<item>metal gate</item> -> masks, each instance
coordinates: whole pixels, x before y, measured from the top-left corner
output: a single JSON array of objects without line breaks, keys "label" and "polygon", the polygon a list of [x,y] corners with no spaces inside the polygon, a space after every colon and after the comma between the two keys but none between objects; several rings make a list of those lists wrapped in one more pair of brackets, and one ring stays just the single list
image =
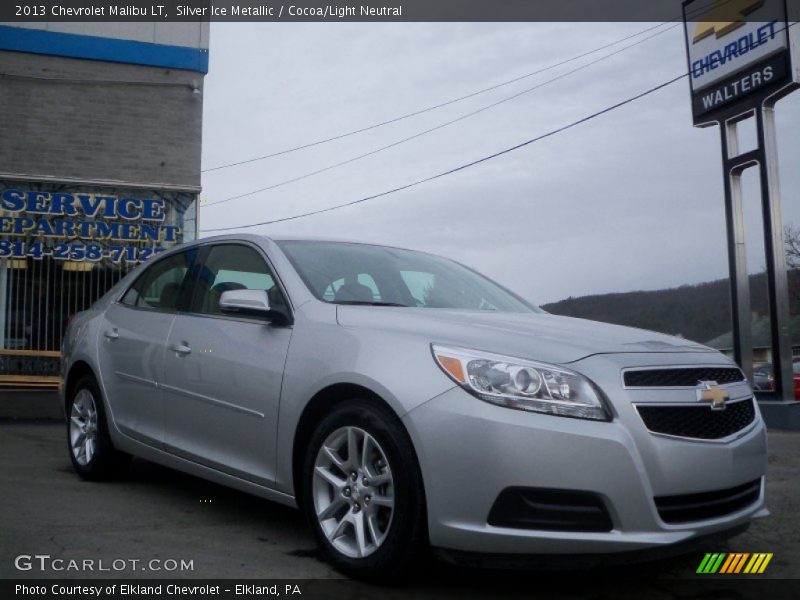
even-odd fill
[{"label": "metal gate", "polygon": [[27,387],[49,387],[58,385],[60,350],[64,332],[71,316],[89,307],[123,277],[135,265],[117,264],[107,260],[99,262],[66,262],[47,258],[39,260],[27,258],[0,261],[0,308],[5,307],[0,312],[0,386]]}]

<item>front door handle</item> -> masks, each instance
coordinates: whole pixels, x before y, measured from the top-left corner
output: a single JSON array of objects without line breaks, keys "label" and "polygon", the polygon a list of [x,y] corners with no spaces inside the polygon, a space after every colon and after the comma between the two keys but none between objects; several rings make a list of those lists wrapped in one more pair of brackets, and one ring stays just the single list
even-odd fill
[{"label": "front door handle", "polygon": [[172,350],[180,355],[189,355],[192,351],[186,342],[179,344],[172,345]]},{"label": "front door handle", "polygon": [[119,334],[117,328],[113,328],[113,329],[105,331],[104,334],[105,337],[110,340],[114,340],[119,338]]}]

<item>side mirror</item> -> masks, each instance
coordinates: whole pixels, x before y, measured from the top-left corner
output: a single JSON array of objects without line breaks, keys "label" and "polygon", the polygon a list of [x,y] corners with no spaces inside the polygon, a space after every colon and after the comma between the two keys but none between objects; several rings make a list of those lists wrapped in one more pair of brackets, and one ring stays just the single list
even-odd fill
[{"label": "side mirror", "polygon": [[262,290],[255,290],[241,289],[226,291],[222,293],[219,304],[220,310],[224,313],[265,316],[270,316],[272,312],[266,291]]}]

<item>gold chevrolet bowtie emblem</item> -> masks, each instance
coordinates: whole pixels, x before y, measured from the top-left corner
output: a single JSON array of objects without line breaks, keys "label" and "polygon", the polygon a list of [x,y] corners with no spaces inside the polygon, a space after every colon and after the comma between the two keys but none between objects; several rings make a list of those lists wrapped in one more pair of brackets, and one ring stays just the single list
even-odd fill
[{"label": "gold chevrolet bowtie emblem", "polygon": [[700,402],[709,402],[712,410],[724,410],[730,397],[728,391],[720,387],[716,381],[699,381],[697,388],[697,400]]},{"label": "gold chevrolet bowtie emblem", "polygon": [[719,38],[745,24],[745,16],[764,4],[764,0],[717,0],[711,8],[697,18],[693,39],[693,44],[713,33]]}]

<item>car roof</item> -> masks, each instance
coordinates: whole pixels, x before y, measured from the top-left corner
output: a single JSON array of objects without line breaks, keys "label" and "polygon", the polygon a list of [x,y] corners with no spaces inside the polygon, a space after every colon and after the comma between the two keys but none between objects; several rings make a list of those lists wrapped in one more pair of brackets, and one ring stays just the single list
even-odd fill
[{"label": "car roof", "polygon": [[[200,244],[218,241],[235,240],[243,240],[256,242],[266,240],[274,242],[319,242],[345,244],[355,244],[403,250],[412,250],[408,248],[379,243],[332,237],[320,236],[286,235],[270,235],[246,233],[233,233],[228,234],[201,238],[189,243],[192,244]],[[424,251],[413,250],[425,254],[430,254]]]}]

